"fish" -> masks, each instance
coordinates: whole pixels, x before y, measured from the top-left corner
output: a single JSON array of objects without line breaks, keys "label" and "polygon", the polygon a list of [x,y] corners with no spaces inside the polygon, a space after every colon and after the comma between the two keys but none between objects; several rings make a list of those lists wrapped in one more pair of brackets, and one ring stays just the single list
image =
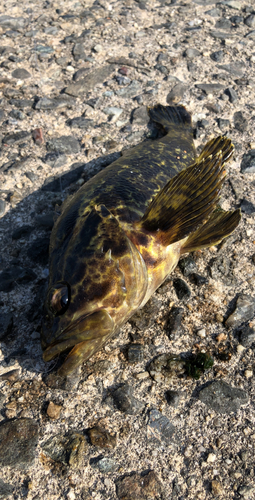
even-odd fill
[{"label": "fish", "polygon": [[162,131],[162,136],[156,139],[142,142],[129,150],[114,162],[85,183],[75,194],[63,203],[62,211],[53,228],[50,240],[49,284],[44,305],[44,313],[41,332],[41,341],[44,362],[48,362],[63,353],[66,357],[58,370],[58,376],[66,377],[103,347],[108,340],[120,329],[137,310],[143,307],[155,291],[175,268],[181,255],[217,244],[233,232],[240,220],[240,210],[226,211],[219,208],[220,193],[226,174],[225,164],[232,158],[234,147],[229,138],[222,136],[211,139],[197,157],[194,144],[191,114],[182,106],[166,106],[158,104],[148,109],[149,116]]}]

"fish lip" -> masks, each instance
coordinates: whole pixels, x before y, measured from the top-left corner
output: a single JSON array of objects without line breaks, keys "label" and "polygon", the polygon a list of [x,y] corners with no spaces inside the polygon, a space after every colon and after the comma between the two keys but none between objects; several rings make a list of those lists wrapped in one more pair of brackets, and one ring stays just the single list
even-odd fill
[{"label": "fish lip", "polygon": [[[72,344],[72,337],[65,337],[70,331],[74,331],[79,323],[87,318],[94,313],[89,313],[79,317],[75,322],[69,324],[59,335],[57,339],[47,345],[43,346],[43,357],[44,361],[49,361],[53,359],[58,355],[77,344],[77,339]],[[54,352],[56,346],[61,346],[63,343],[63,348],[58,350],[58,352]],[[51,329],[45,328],[49,331]],[[51,351],[53,352],[51,356]]]}]

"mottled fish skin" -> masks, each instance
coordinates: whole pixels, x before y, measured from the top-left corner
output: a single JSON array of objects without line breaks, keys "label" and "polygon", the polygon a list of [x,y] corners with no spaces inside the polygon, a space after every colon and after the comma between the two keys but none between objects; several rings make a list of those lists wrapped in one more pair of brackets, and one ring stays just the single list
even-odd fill
[{"label": "mottled fish skin", "polygon": [[[151,117],[165,128],[166,135],[157,140],[140,144],[91,179],[71,198],[64,203],[61,215],[53,228],[50,244],[50,257],[49,288],[45,303],[45,314],[41,335],[45,361],[50,360],[61,352],[72,348],[59,373],[64,376],[96,352],[128,319],[136,310],[144,305],[152,294],[174,268],[187,241],[187,236],[169,244],[163,244],[159,237],[161,233],[156,229],[150,230],[150,222],[143,221],[152,203],[163,192],[166,185],[184,169],[193,172],[191,166],[196,158],[190,116],[184,107],[168,108],[159,105],[150,110]],[[211,213],[224,177],[220,147],[217,143],[212,154],[207,153],[207,162],[211,163],[211,156],[215,156],[215,181],[210,179],[210,164],[207,168],[212,202]],[[221,143],[226,147],[226,155],[231,156],[233,148],[229,140],[221,139]],[[231,233],[237,223],[237,216],[231,227]],[[204,190],[202,181],[200,191]],[[223,237],[230,232],[224,231]],[[199,223],[205,222],[206,216]]]}]

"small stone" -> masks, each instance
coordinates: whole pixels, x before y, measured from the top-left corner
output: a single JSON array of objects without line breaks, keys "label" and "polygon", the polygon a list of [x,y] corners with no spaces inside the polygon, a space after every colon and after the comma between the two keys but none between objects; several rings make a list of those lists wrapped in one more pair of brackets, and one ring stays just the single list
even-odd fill
[{"label": "small stone", "polygon": [[[98,83],[102,83],[112,74],[115,69],[115,64],[110,64],[101,67],[97,69],[95,69],[83,78],[76,82],[69,85],[65,88],[65,93],[70,95],[77,96],[82,93],[88,92],[94,88]],[[125,89],[120,89],[123,90]]]},{"label": "small stone", "polygon": [[211,409],[217,412],[225,414],[229,414],[234,411],[235,413],[240,407],[240,406],[248,403],[248,395],[244,390],[233,387],[228,384],[222,380],[215,380],[208,385],[200,390],[199,395],[200,401],[207,405]]},{"label": "small stone", "polygon": [[21,418],[7,421],[0,424],[0,440],[1,444],[0,451],[0,464],[3,466],[8,466],[17,468],[26,469],[33,463],[34,459],[35,450],[38,440],[38,424],[34,420],[27,418]]},{"label": "small stone", "polygon": [[225,18],[222,18],[218,20],[215,25],[215,28],[220,29],[225,29],[227,30],[232,28],[232,24],[230,20]]},{"label": "small stone", "polygon": [[184,313],[184,309],[180,307],[173,306],[170,311],[167,323],[167,333],[170,339],[173,339],[175,335],[180,329]]},{"label": "small stone", "polygon": [[252,485],[244,485],[238,488],[238,490],[239,495],[240,495],[248,500],[252,499],[252,498],[254,495],[255,491],[255,487]]},{"label": "small stone", "polygon": [[213,495],[218,496],[222,495],[224,491],[222,486],[220,482],[216,480],[213,480],[211,483],[211,488]]},{"label": "small stone", "polygon": [[148,106],[141,106],[132,111],[132,123],[135,125],[147,125],[150,119],[148,114],[147,107]]},{"label": "small stone", "polygon": [[76,104],[76,99],[71,98],[70,96],[64,95],[60,94],[62,95],[56,96],[58,97],[52,98],[44,97],[37,99],[34,106],[36,110],[61,110],[67,108],[73,108]]},{"label": "small stone", "polygon": [[0,313],[0,340],[3,340],[8,336],[12,329],[13,325],[13,314],[11,313]]},{"label": "small stone", "polygon": [[251,296],[243,294],[240,294],[237,300],[236,305],[235,311],[229,316],[225,323],[229,328],[235,328],[248,321],[252,319],[254,315],[255,311],[255,299]]},{"label": "small stone", "polygon": [[54,420],[59,418],[61,413],[62,407],[62,406],[54,404],[52,401],[50,401],[47,408],[47,414],[50,418]]},{"label": "small stone", "polygon": [[245,378],[246,378],[248,379],[253,377],[253,371],[248,369],[244,371]]},{"label": "small stone", "polygon": [[115,448],[117,443],[116,435],[113,436],[110,432],[103,428],[99,426],[93,426],[88,432],[89,437],[92,445],[102,448],[111,449]]},{"label": "small stone", "polygon": [[148,441],[153,442],[157,445],[163,442],[167,445],[170,445],[173,441],[173,436],[175,432],[175,428],[173,424],[169,420],[169,419],[156,409],[149,410],[149,419],[147,427],[147,437]]},{"label": "small stone", "polygon": [[31,74],[26,69],[22,68],[18,68],[12,72],[12,77],[19,80],[23,80],[31,77]]},{"label": "small stone", "polygon": [[124,66],[122,67],[118,70],[119,73],[125,76],[129,75],[128,74],[128,70],[129,71],[127,67]]},{"label": "small stone", "polygon": [[20,376],[20,371],[19,369],[15,369],[4,373],[1,375],[0,376],[0,380],[5,380],[12,384],[18,380]]},{"label": "small stone", "polygon": [[0,500],[2,500],[8,497],[13,493],[14,487],[15,486],[9,485],[11,484],[5,483],[1,478],[0,481]]},{"label": "small stone", "polygon": [[5,214],[6,206],[6,201],[2,199],[0,199],[0,216],[1,216]]},{"label": "small stone", "polygon": [[187,58],[192,59],[193,59],[199,56],[200,54],[199,50],[198,50],[194,48],[188,48],[185,52],[185,54],[184,54]]},{"label": "small stone", "polygon": [[178,264],[182,272],[185,277],[197,271],[197,266],[193,258],[190,255],[180,260]]},{"label": "small stone", "polygon": [[216,455],[213,453],[209,453],[207,459],[207,463],[214,463],[216,459]]},{"label": "small stone", "polygon": [[191,290],[185,281],[180,278],[177,278],[173,280],[173,285],[176,293],[179,300],[184,300],[182,301],[188,300],[191,295]]},{"label": "small stone", "polygon": [[50,153],[46,154],[45,158],[43,158],[43,162],[47,164],[53,168],[57,168],[62,166],[66,164],[68,160],[67,156],[65,154],[61,154],[56,152],[57,153]]},{"label": "small stone", "polygon": [[227,119],[220,118],[216,121],[218,121],[218,125],[220,129],[220,130],[224,131],[228,129],[230,125],[230,121]]},{"label": "small stone", "polygon": [[142,403],[133,396],[133,388],[126,384],[113,391],[112,396],[115,404],[119,410],[125,413],[131,415],[139,414],[144,407],[144,404]]},{"label": "small stone", "polygon": [[213,61],[217,62],[221,62],[223,60],[224,56],[224,52],[221,50],[218,51],[212,52],[210,56]]},{"label": "small stone", "polygon": [[103,48],[101,44],[96,44],[93,48],[93,50],[97,53],[99,53],[103,51]]},{"label": "small stone", "polygon": [[40,145],[44,143],[43,130],[42,128],[37,128],[32,131],[32,137],[35,143],[35,144]]},{"label": "small stone", "polygon": [[243,345],[239,344],[237,346],[237,353],[240,354],[241,354],[245,351],[245,347]]},{"label": "small stone", "polygon": [[142,91],[140,83],[136,80],[132,80],[131,84],[124,88],[117,90],[116,93],[119,96],[125,98],[130,98],[134,97]]},{"label": "small stone", "polygon": [[244,21],[244,23],[248,26],[252,28],[255,28],[255,14],[252,14],[248,16]]},{"label": "small stone", "polygon": [[86,130],[90,127],[93,126],[94,123],[92,119],[88,119],[83,116],[79,116],[81,117],[77,117],[70,119],[69,118],[66,122],[66,124],[72,128],[77,128]]},{"label": "small stone", "polygon": [[193,273],[189,276],[191,281],[197,286],[201,286],[205,284],[208,284],[208,280],[207,277],[203,276],[200,275],[196,273]]},{"label": "small stone", "polygon": [[128,348],[128,354],[127,352],[129,364],[130,363],[138,363],[143,361],[144,357],[144,346],[140,344],[131,344]]},{"label": "small stone", "polygon": [[22,143],[27,140],[31,138],[31,133],[26,131],[19,131],[21,132],[11,133],[7,134],[2,140],[3,144],[11,145],[15,144],[16,145]]},{"label": "small stone", "polygon": [[63,137],[56,138],[49,140],[46,144],[46,149],[49,151],[57,152],[61,154],[76,154],[80,152],[80,146],[79,142],[75,137],[71,136],[61,136]]},{"label": "small stone", "polygon": [[161,496],[163,492],[161,483],[158,478],[158,474],[153,471],[148,472],[150,473],[140,474],[136,473],[131,475],[119,478],[116,480],[117,496],[118,500],[152,500],[159,500],[164,497]]},{"label": "small stone", "polygon": [[237,10],[241,10],[243,5],[243,2],[238,0],[221,0],[221,4]]},{"label": "small stone", "polygon": [[236,102],[238,100],[238,96],[234,89],[230,88],[228,88],[225,90],[225,94],[229,97],[229,101],[232,103]]},{"label": "small stone", "polygon": [[31,108],[33,104],[33,101],[28,99],[10,99],[9,102],[9,104],[13,105],[18,108],[23,109],[27,108]]},{"label": "small stone", "polygon": [[243,346],[248,347],[250,347],[255,340],[255,330],[252,328],[248,326],[244,326],[239,330],[239,334],[240,342]]},{"label": "small stone", "polygon": [[119,116],[123,113],[123,109],[122,108],[112,107],[106,107],[108,108],[104,108],[103,111],[104,113],[111,117],[111,122],[114,122],[118,120]]},{"label": "small stone", "polygon": [[112,472],[118,469],[119,467],[115,460],[110,458],[104,457],[102,458],[96,459],[95,461],[91,462],[91,466],[95,468],[95,467],[98,468],[101,473],[107,473]]},{"label": "small stone", "polygon": [[182,100],[186,91],[188,87],[184,84],[182,83],[178,83],[177,86],[176,84],[168,94],[166,98],[167,103],[170,104],[177,103]]},{"label": "small stone", "polygon": [[255,149],[251,149],[248,153],[244,154],[241,164],[241,172],[244,173],[255,173]]},{"label": "small stone", "polygon": [[165,353],[159,355],[151,361],[147,369],[153,379],[157,382],[167,381],[168,383],[172,378],[184,374],[184,368],[185,362],[178,356],[171,353]]},{"label": "small stone", "polygon": [[253,214],[255,211],[255,205],[251,202],[248,200],[244,198],[241,203],[241,211],[246,214],[249,215]]},{"label": "small stone", "polygon": [[65,436],[58,434],[51,437],[41,446],[45,454],[47,455],[53,460],[69,466],[78,468],[81,464],[83,460],[83,456],[84,452],[87,447],[86,441],[84,437],[81,433],[75,432],[70,432]]},{"label": "small stone", "polygon": [[175,408],[177,408],[179,405],[181,397],[180,393],[177,391],[171,390],[167,390],[165,394],[167,403],[171,406]]},{"label": "small stone", "polygon": [[218,65],[217,67],[222,70],[226,71],[232,75],[233,76],[241,78],[243,75],[243,65],[238,63],[234,63],[236,64],[230,64]]},{"label": "small stone", "polygon": [[206,330],[204,329],[199,330],[197,331],[197,335],[201,338],[206,338]]},{"label": "small stone", "polygon": [[248,128],[248,122],[241,111],[239,111],[234,113],[234,125],[237,130],[242,133]]},{"label": "small stone", "polygon": [[119,76],[118,74],[115,78],[119,85],[129,85],[131,82],[130,78],[123,76]]},{"label": "small stone", "polygon": [[224,89],[224,86],[220,84],[214,83],[216,84],[196,84],[196,87],[205,92],[207,95],[212,94],[216,94],[220,92],[220,91]]},{"label": "small stone", "polygon": [[26,19],[22,17],[12,17],[8,15],[1,15],[0,18],[0,26],[4,28],[8,28],[13,30],[17,30],[25,28],[29,23],[29,19],[28,18]]}]

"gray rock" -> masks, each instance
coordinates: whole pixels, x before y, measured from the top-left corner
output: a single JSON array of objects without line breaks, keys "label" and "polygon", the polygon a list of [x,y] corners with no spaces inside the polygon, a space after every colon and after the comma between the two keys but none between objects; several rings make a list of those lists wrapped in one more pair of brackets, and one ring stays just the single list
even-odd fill
[{"label": "gray rock", "polygon": [[255,340],[255,330],[252,328],[247,326],[243,326],[239,331],[239,335],[240,341],[241,344],[246,347],[250,347]]},{"label": "gray rock", "polygon": [[120,467],[119,466],[114,459],[104,457],[91,461],[90,463],[93,468],[98,468],[101,473],[107,473],[112,472],[118,469]]},{"label": "gray rock", "polygon": [[193,59],[199,56],[200,55],[200,51],[194,48],[188,48],[185,52],[184,54],[187,58],[192,59]]},{"label": "gray rock", "polygon": [[58,434],[51,437],[41,446],[45,454],[49,456],[54,461],[62,463],[64,465],[77,468],[81,465],[83,458],[84,451],[87,447],[87,443],[84,437],[81,433],[75,432],[70,432],[65,436]]},{"label": "gray rock", "polygon": [[154,68],[162,73],[162,74],[167,75],[169,74],[169,70],[166,66],[159,63],[157,63],[154,67]]},{"label": "gray rock", "polygon": [[116,93],[117,95],[122,97],[125,98],[130,98],[135,96],[139,93],[140,93],[142,89],[140,84],[138,81],[134,80],[133,80],[131,84],[128,86],[124,88],[117,90]]},{"label": "gray rock", "polygon": [[247,199],[243,199],[241,203],[241,211],[248,215],[250,215],[254,213],[255,211],[255,205],[248,200]]},{"label": "gray rock", "polygon": [[150,119],[148,114],[147,107],[148,106],[143,106],[136,108],[132,113],[132,123],[135,125],[147,125]]},{"label": "gray rock", "polygon": [[54,168],[57,168],[62,166],[66,164],[68,159],[66,155],[64,154],[56,153],[52,152],[54,153],[49,153],[43,158],[43,162],[49,165]]},{"label": "gray rock", "polygon": [[255,28],[255,15],[253,14],[249,15],[244,21],[244,23],[248,26],[252,28]]},{"label": "gray rock", "polygon": [[4,215],[6,208],[6,201],[2,199],[0,199],[0,216]]},{"label": "gray rock", "polygon": [[235,90],[231,88],[227,88],[225,91],[225,94],[229,97],[229,101],[232,103],[234,103],[238,100],[238,96]]},{"label": "gray rock", "polygon": [[178,264],[184,276],[188,276],[193,273],[197,271],[197,267],[196,263],[193,258],[190,255],[180,260]]},{"label": "gray rock", "polygon": [[[77,82],[81,79],[86,75],[89,73],[89,68],[82,68],[80,69],[73,74],[73,79],[76,83]],[[65,66],[67,62],[68,61],[65,61]]]},{"label": "gray rock", "polygon": [[241,164],[241,172],[244,173],[255,173],[255,149],[251,149],[248,153],[244,154]]},{"label": "gray rock", "polygon": [[65,93],[73,96],[77,96],[83,93],[85,93],[91,90],[99,83],[103,82],[111,75],[115,68],[115,65],[110,64],[96,69],[83,78],[76,82],[71,84],[65,88]]},{"label": "gray rock", "polygon": [[218,125],[220,129],[220,130],[224,131],[229,128],[230,124],[230,121],[228,119],[224,119],[220,118],[216,121],[218,121]]},{"label": "gray rock", "polygon": [[18,68],[12,72],[12,76],[13,78],[23,80],[31,77],[31,74],[24,68]]},{"label": "gray rock", "polygon": [[227,327],[236,328],[242,324],[252,319],[255,313],[255,298],[251,296],[245,294],[241,294],[237,299],[235,311],[229,316],[225,323]]},{"label": "gray rock", "polygon": [[184,309],[180,307],[173,306],[170,311],[167,324],[167,333],[170,339],[174,339],[175,335],[180,329],[184,313]]},{"label": "gray rock", "polygon": [[242,133],[243,133],[243,131],[247,130],[248,126],[248,122],[244,116],[242,112],[243,111],[239,111],[234,113],[234,125],[237,130]]},{"label": "gray rock", "polygon": [[48,55],[53,53],[54,51],[54,49],[52,47],[43,45],[37,45],[32,49],[36,52],[42,56],[48,56]]},{"label": "gray rock", "polygon": [[176,377],[184,373],[184,369],[185,363],[179,356],[171,353],[165,353],[159,355],[151,361],[149,365],[148,370],[152,378],[157,382],[161,382],[162,380],[169,381],[174,377]]},{"label": "gray rock", "polygon": [[212,8],[214,9],[210,9],[210,10],[205,12],[205,14],[210,15],[212,17],[220,17],[221,15],[221,10],[218,8]]},{"label": "gray rock", "polygon": [[180,278],[175,278],[173,281],[173,285],[176,293],[179,300],[188,300],[188,299],[191,295],[191,290],[190,288],[185,281]]},{"label": "gray rock", "polygon": [[9,114],[10,117],[15,119],[16,120],[24,120],[26,117],[26,115],[21,111],[17,109],[13,109],[15,110],[12,110]]},{"label": "gray rock", "polygon": [[156,445],[164,443],[164,444],[169,445],[173,442],[173,436],[176,430],[174,425],[170,422],[168,418],[161,414],[162,413],[155,409],[149,410],[149,420],[147,426],[147,437],[148,441],[152,442]]},{"label": "gray rock", "polygon": [[2,141],[3,143],[8,145],[19,144],[29,139],[31,139],[31,133],[26,131],[19,131],[21,132],[10,133],[6,135],[5,136]]},{"label": "gray rock", "polygon": [[58,109],[71,108],[75,106],[76,104],[76,99],[74,99],[68,96],[62,95],[59,96],[55,98],[41,97],[35,104],[35,106],[34,106],[36,110],[53,110]]},{"label": "gray rock", "polygon": [[169,405],[175,408],[177,408],[179,405],[181,397],[180,393],[177,391],[171,390],[167,390],[165,394],[167,402]]},{"label": "gray rock", "polygon": [[119,410],[127,414],[131,415],[135,415],[141,412],[141,411],[144,407],[144,404],[142,403],[133,396],[133,388],[127,384],[125,384],[120,387],[114,391],[113,390],[112,396],[115,404]]},{"label": "gray rock", "polygon": [[244,70],[243,65],[236,63],[234,64],[228,64],[218,65],[217,68],[225,71],[236,77],[240,78],[243,76]]},{"label": "gray rock", "polygon": [[215,30],[216,31],[212,30],[211,32],[210,30],[210,35],[215,39],[222,40],[231,39],[235,36],[232,33],[228,32],[219,31]]},{"label": "gray rock", "polygon": [[221,0],[220,3],[221,5],[238,10],[241,10],[243,6],[243,4],[242,0]]},{"label": "gray rock", "polygon": [[0,26],[3,28],[7,28],[15,30],[23,29],[24,28],[28,25],[29,21],[29,19],[26,19],[22,17],[12,17],[8,15],[3,15],[1,16],[0,17]]},{"label": "gray rock", "polygon": [[184,95],[188,88],[185,84],[181,83],[176,84],[168,94],[166,98],[167,103],[169,104],[178,103],[184,96]]},{"label": "gray rock", "polygon": [[93,126],[94,123],[92,119],[88,119],[82,116],[78,117],[77,117],[70,119],[67,120],[66,123],[71,128],[78,128],[87,130],[89,127]]},{"label": "gray rock", "polygon": [[220,91],[224,89],[224,86],[220,84],[196,84],[196,87],[203,91],[208,95],[209,94],[216,94],[220,92]]},{"label": "gray rock", "polygon": [[217,412],[225,414],[230,414],[231,412],[235,412],[239,409],[241,405],[247,404],[249,399],[247,394],[244,390],[233,387],[228,384],[222,380],[216,380],[200,390],[199,395],[199,400],[205,404],[211,409]]},{"label": "gray rock", "polygon": [[1,444],[0,451],[0,464],[3,466],[9,466],[20,469],[28,469],[34,460],[35,449],[38,441],[38,423],[31,419],[27,418],[20,418],[18,419],[10,420],[0,424],[0,440]]},{"label": "gray rock", "polygon": [[79,142],[75,137],[71,136],[60,136],[62,137],[50,139],[46,144],[46,149],[49,151],[57,152],[61,154],[65,154],[69,155],[79,153],[80,151],[80,146]]},{"label": "gray rock", "polygon": [[143,361],[144,357],[144,346],[140,344],[134,344],[136,343],[132,344],[128,347],[127,355],[129,364],[130,363],[138,363]]},{"label": "gray rock", "polygon": [[10,267],[3,271],[0,275],[0,291],[7,292],[12,290],[19,284],[26,284],[36,279],[36,275],[31,269],[27,268],[23,268],[15,265],[15,266]]},{"label": "gray rock", "polygon": [[7,483],[5,483],[1,478],[0,480],[0,500],[2,500],[8,497],[13,493],[14,487],[11,485]]},{"label": "gray rock", "polygon": [[0,313],[0,340],[2,340],[6,337],[8,336],[12,329],[13,323],[13,314],[11,313]]},{"label": "gray rock", "polygon": [[23,109],[29,107],[30,109],[33,105],[33,101],[28,99],[10,99],[9,102],[9,104],[13,105],[18,108]]},{"label": "gray rock", "polygon": [[220,29],[230,29],[232,28],[232,24],[230,20],[225,18],[222,18],[218,20],[215,25],[215,28]]},{"label": "gray rock", "polygon": [[249,485],[243,485],[238,488],[238,494],[247,499],[248,500],[252,499],[252,497],[254,497],[255,492],[255,488],[253,485],[247,484]]},{"label": "gray rock", "polygon": [[219,51],[216,51],[210,54],[210,56],[213,61],[220,62],[223,60],[224,56],[224,52],[221,50],[217,50]]}]

